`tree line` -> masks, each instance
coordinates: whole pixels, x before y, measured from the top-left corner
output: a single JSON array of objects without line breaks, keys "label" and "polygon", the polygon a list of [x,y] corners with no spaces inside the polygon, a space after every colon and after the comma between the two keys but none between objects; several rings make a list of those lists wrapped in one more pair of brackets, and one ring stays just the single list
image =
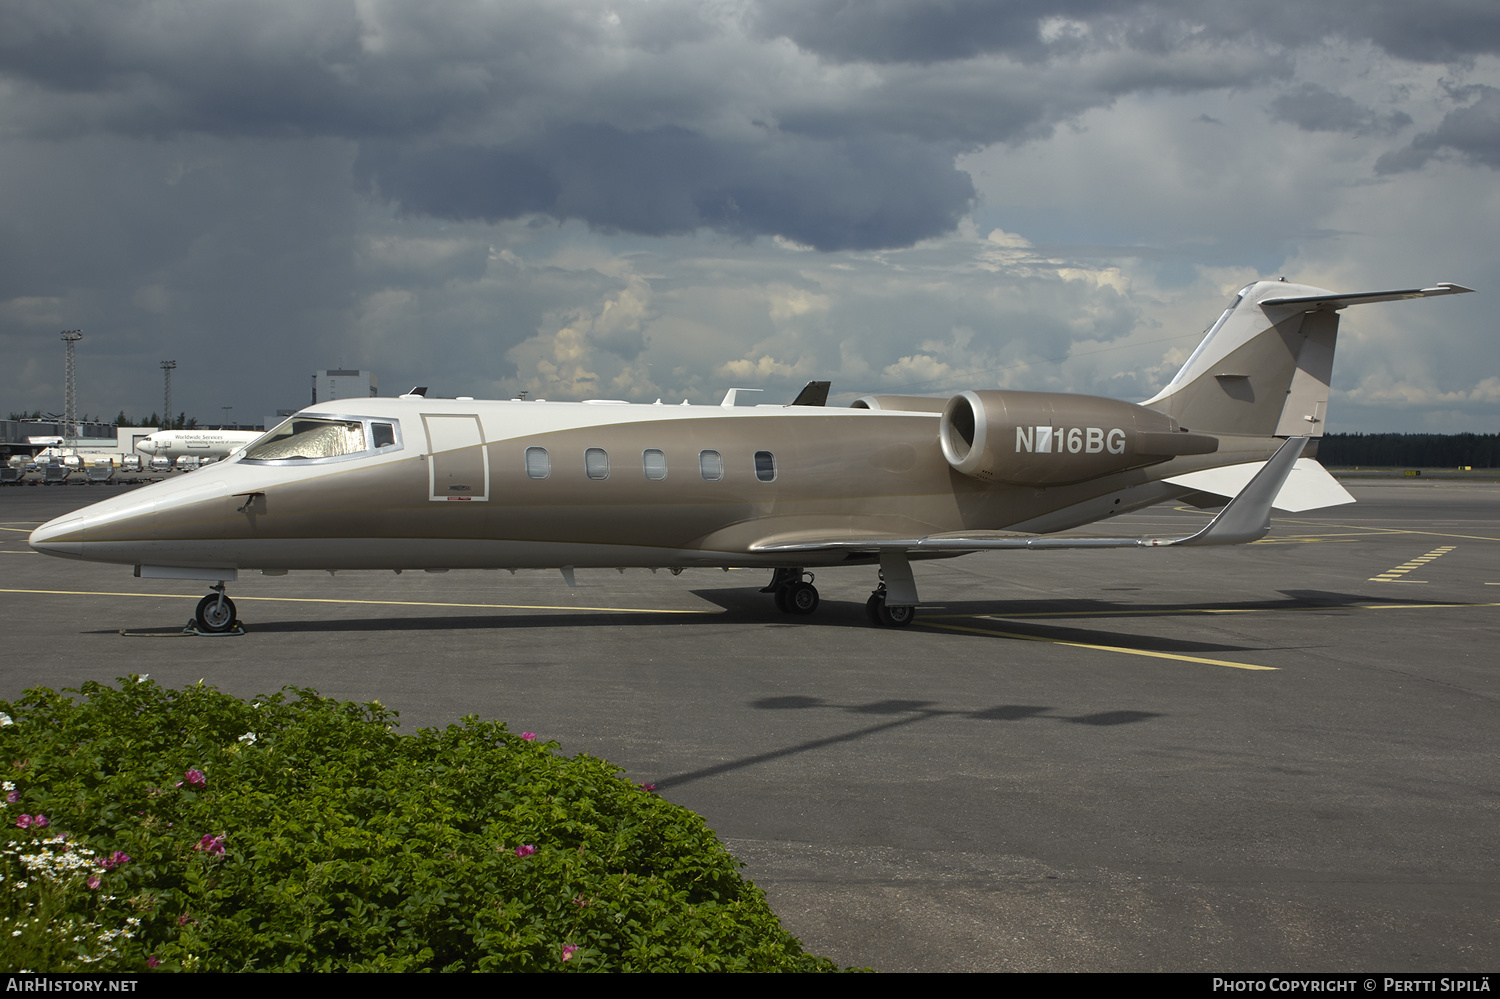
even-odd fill
[{"label": "tree line", "polygon": [[1353,433],[1349,434],[1329,434],[1323,437],[1318,447],[1318,461],[1327,466],[1399,466],[1433,468],[1500,468],[1500,434],[1439,434],[1401,433],[1369,434]]}]

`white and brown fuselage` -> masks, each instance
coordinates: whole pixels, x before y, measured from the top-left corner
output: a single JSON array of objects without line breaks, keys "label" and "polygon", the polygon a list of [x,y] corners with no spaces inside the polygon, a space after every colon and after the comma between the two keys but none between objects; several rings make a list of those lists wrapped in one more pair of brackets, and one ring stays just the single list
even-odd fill
[{"label": "white and brown fuselage", "polygon": [[[1181,494],[1159,480],[1192,469],[1267,459],[1281,442],[1271,437],[1222,438],[1213,454],[1138,458],[1139,466],[1108,472],[1100,462],[1130,465],[1138,430],[1092,404],[1149,410],[1090,397],[1007,393],[1011,399],[1069,400],[1078,432],[1076,453],[1067,451],[1068,416],[1049,408],[1043,417],[1057,425],[1056,466],[1074,468],[1059,485],[1020,485],[976,478],[953,469],[940,444],[941,413],[805,406],[719,407],[401,398],[325,404],[298,415],[392,426],[393,442],[337,457],[255,460],[243,456],[118,497],[52,523],[32,543],[52,554],[127,564],[252,569],[390,569],[831,565],[874,558],[835,542],[979,532],[1059,529],[1038,523],[1060,514],[1080,524]],[[1010,444],[1018,437],[1007,423],[998,434]],[[1028,459],[1038,461],[1034,429]],[[796,553],[767,549],[797,544]]]}]

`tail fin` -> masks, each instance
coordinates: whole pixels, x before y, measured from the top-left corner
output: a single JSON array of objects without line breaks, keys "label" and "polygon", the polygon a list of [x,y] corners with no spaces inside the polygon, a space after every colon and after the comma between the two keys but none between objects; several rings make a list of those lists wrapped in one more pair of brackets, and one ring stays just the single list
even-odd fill
[{"label": "tail fin", "polygon": [[1166,388],[1143,404],[1173,417],[1184,428],[1223,434],[1290,437],[1323,435],[1339,317],[1338,311],[1350,305],[1462,293],[1472,290],[1447,283],[1428,288],[1342,295],[1312,287],[1263,280],[1244,287]]}]

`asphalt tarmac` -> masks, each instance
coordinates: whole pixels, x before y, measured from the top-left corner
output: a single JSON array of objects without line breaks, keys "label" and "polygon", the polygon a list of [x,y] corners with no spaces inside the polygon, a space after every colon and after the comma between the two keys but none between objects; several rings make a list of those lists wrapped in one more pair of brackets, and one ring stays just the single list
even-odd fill
[{"label": "asphalt tarmac", "polygon": [[[892,971],[1497,971],[1500,956],[1500,483],[1349,482],[1359,504],[1278,518],[1270,538],[1241,548],[989,553],[915,567],[925,606],[911,629],[875,629],[863,616],[873,568],[819,571],[822,606],[811,618],[785,617],[760,593],[766,572],[580,570],[571,591],[557,572],[247,574],[229,589],[248,632],[243,637],[177,637],[205,589],[195,583],[133,579],[130,570],[35,555],[24,543],[32,526],[124,487],[0,489],[0,697],[144,671],[169,686],[202,681],[243,696],[294,685],[399,709],[404,730],[448,724],[471,712],[610,760],[708,820],[808,949],[842,963]],[[1165,506],[1096,526],[1093,533],[1189,533],[1207,515]]]}]

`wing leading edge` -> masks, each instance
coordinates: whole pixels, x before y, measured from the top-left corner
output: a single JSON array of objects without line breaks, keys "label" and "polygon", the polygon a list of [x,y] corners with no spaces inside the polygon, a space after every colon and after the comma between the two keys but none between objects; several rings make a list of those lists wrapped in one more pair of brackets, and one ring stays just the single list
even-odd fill
[{"label": "wing leading edge", "polygon": [[876,553],[898,551],[909,553],[932,551],[963,552],[1008,549],[1044,550],[1048,549],[1139,548],[1241,544],[1257,540],[1268,534],[1273,504],[1300,457],[1308,437],[1290,437],[1231,500],[1202,530],[1188,536],[1118,538],[1086,537],[1004,536],[999,532],[979,532],[969,535],[942,534],[916,538],[889,537],[806,539],[790,543],[771,543],[752,546],[752,551],[788,553],[835,550]]}]

